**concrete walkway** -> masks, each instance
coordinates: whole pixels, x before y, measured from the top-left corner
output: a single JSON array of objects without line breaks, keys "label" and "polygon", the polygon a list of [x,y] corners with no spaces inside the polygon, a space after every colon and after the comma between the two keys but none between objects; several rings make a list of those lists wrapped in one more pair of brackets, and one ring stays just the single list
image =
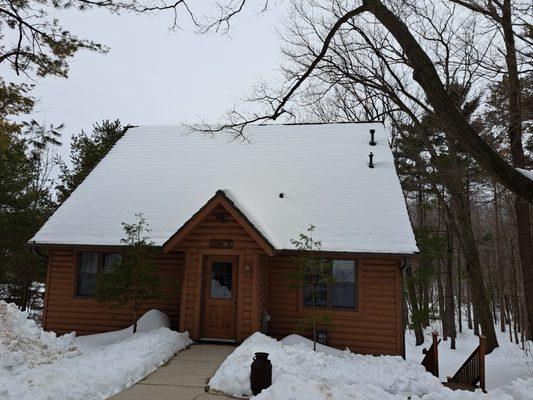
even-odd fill
[{"label": "concrete walkway", "polygon": [[192,346],[188,349],[179,353],[172,359],[142,380],[124,391],[110,398],[110,400],[217,400],[230,399],[227,397],[206,393],[204,389],[209,379],[228,355],[234,350],[234,346],[211,344],[198,344]]}]

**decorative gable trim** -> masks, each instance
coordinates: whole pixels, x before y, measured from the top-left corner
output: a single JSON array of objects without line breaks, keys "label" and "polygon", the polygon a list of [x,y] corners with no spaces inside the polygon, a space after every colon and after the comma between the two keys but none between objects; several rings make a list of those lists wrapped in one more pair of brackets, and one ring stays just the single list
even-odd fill
[{"label": "decorative gable trim", "polygon": [[213,197],[186,222],[163,244],[163,253],[167,253],[171,251],[200,223],[214,210],[220,205],[226,209],[228,213],[232,216],[268,255],[271,256],[275,254],[275,248],[253,224],[247,217],[227,195],[223,190],[218,190]]}]

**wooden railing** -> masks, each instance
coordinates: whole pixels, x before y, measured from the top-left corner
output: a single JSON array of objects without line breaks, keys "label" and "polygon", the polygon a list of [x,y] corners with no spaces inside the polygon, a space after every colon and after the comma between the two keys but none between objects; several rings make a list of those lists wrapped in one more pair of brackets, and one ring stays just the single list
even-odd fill
[{"label": "wooden railing", "polygon": [[427,349],[424,348],[422,351],[425,356],[421,363],[425,368],[429,372],[438,378],[439,376],[439,372],[438,349],[438,344],[441,342],[438,339],[438,333],[433,331],[432,336],[432,345]]},{"label": "wooden railing", "polygon": [[452,388],[454,384],[460,385],[471,386],[473,390],[479,385],[483,392],[486,392],[485,387],[485,364],[486,338],[483,336],[479,336],[479,345],[455,374],[453,377],[448,377],[447,381]]}]

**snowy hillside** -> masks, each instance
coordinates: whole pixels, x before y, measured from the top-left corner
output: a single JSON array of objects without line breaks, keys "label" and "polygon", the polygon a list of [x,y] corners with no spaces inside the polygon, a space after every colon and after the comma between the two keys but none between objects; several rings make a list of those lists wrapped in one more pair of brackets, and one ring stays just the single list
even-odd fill
[{"label": "snowy hillside", "polygon": [[[497,330],[498,340],[500,347],[496,349],[490,354],[485,357],[487,390],[492,390],[505,385],[518,378],[527,379],[533,377],[533,343],[528,342],[529,350],[523,351],[520,346],[509,341],[508,333],[502,333]],[[453,375],[466,359],[479,344],[478,338],[474,335],[472,330],[465,329],[464,333],[459,333],[456,343],[456,350],[450,350],[450,341],[442,341],[439,345],[439,364],[440,380],[445,381],[447,376]],[[422,348],[431,346],[431,328],[425,331],[426,339],[425,344],[416,348],[414,334],[408,330],[405,339],[407,360],[420,363],[423,358]],[[435,331],[441,331],[440,326],[435,326]]]}]

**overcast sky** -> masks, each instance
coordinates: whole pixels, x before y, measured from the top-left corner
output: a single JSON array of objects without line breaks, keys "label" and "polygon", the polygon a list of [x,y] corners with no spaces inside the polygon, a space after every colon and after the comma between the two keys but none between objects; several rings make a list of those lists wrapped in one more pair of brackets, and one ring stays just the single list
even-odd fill
[{"label": "overcast sky", "polygon": [[233,101],[247,94],[259,78],[275,80],[279,75],[280,41],[276,32],[283,10],[278,7],[265,14],[258,15],[257,10],[251,10],[235,19],[230,35],[197,35],[187,22],[182,30],[169,31],[170,15],[160,15],[155,17],[126,14],[118,16],[100,11],[81,13],[70,11],[62,14],[61,19],[66,27],[81,37],[97,41],[110,47],[110,53],[102,55],[85,51],[80,52],[71,63],[69,79],[49,78],[37,82],[34,95],[40,99],[33,117],[40,122],[65,124],[65,145],[60,153],[67,154],[67,137],[103,119],[120,119],[123,123],[140,124],[165,124],[182,122],[217,121],[231,106]]}]

